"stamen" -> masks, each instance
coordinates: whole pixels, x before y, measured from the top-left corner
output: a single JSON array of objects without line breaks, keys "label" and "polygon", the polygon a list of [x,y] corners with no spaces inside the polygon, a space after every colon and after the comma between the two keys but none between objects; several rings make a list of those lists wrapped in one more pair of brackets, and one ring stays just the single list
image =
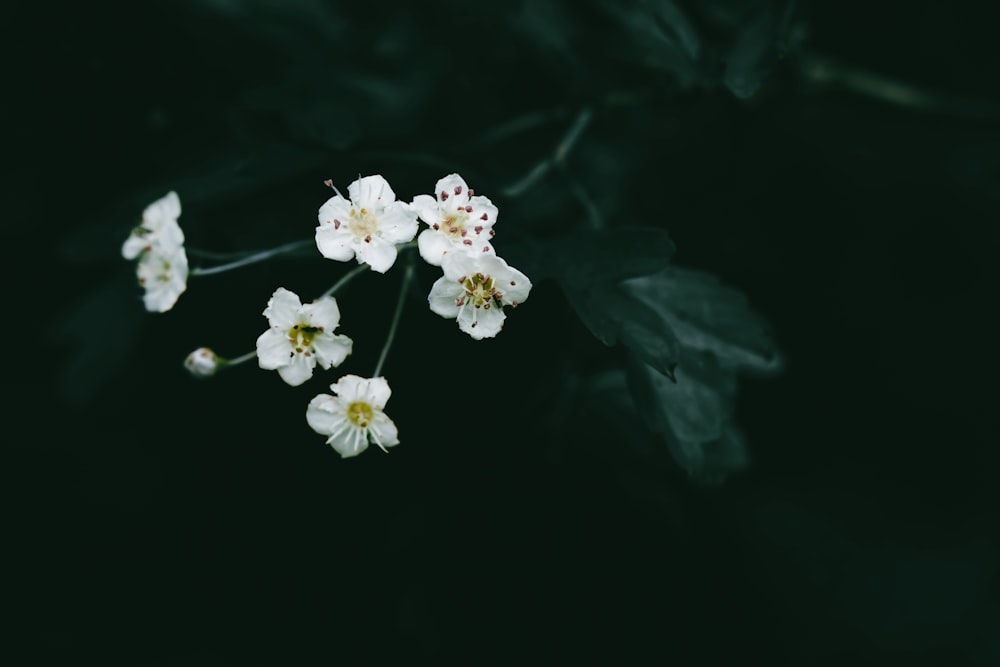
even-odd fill
[{"label": "stamen", "polygon": [[447,200],[449,196],[447,192],[443,191],[440,194],[440,199],[443,201]]},{"label": "stamen", "polygon": [[462,187],[460,186],[456,186],[454,189],[455,196],[456,195],[460,195],[462,191]]}]

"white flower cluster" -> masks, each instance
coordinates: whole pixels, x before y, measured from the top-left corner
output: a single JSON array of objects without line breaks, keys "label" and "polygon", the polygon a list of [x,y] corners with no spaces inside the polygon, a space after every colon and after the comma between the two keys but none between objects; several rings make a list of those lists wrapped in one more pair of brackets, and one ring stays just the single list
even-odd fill
[{"label": "white flower cluster", "polygon": [[[409,203],[399,200],[381,175],[363,176],[349,185],[347,198],[338,192],[320,207],[315,235],[316,247],[324,257],[339,261],[355,260],[384,275],[393,265],[401,251],[416,246],[422,259],[441,269],[442,274],[431,287],[427,301],[432,312],[457,322],[459,329],[477,340],[497,336],[505,321],[504,306],[515,307],[527,299],[532,285],[528,278],[497,255],[491,243],[499,209],[486,197],[474,193],[457,173],[438,180],[433,195],[420,194]],[[220,359],[207,347],[194,351],[184,364],[195,377],[210,377],[220,369],[256,356],[261,369],[275,370],[288,385],[299,386],[311,378],[317,366],[324,369],[340,366],[353,351],[353,339],[335,332],[340,324],[340,310],[335,297],[325,295],[307,305],[293,292],[280,286],[271,296],[263,313],[270,327],[256,339],[256,352],[236,360]],[[306,409],[306,422],[343,457],[356,456],[373,443],[383,450],[399,443],[396,426],[383,411],[392,391],[384,377],[342,376],[331,388],[333,394],[316,395]],[[170,309],[187,286],[188,267],[183,234],[176,220],[180,215],[180,198],[174,192],[146,207],[141,225],[134,230],[121,249],[124,257],[138,260],[138,280],[145,289],[146,309],[162,313]],[[427,225],[418,238],[419,220]],[[395,320],[383,356],[392,340]]]},{"label": "white flower cluster", "polygon": [[139,284],[145,288],[144,303],[147,310],[153,312],[165,312],[171,309],[185,289],[188,275],[188,263],[184,248],[184,235],[177,221],[182,211],[177,193],[171,192],[145,208],[140,224],[131,233],[122,246],[122,256],[129,260],[138,259],[136,270]]}]

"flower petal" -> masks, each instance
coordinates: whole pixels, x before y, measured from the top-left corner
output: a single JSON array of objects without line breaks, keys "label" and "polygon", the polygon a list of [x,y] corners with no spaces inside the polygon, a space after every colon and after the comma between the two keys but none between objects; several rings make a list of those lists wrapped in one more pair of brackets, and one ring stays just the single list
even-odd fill
[{"label": "flower petal", "polygon": [[256,347],[259,367],[266,370],[275,370],[289,363],[293,350],[285,332],[272,327],[260,335],[256,342]]},{"label": "flower petal", "polygon": [[340,195],[335,195],[329,199],[319,208],[318,215],[318,220],[321,227],[329,226],[335,228],[339,226],[336,221],[343,223],[348,220],[351,207],[351,203]]},{"label": "flower petal", "polygon": [[327,334],[315,337],[312,344],[316,355],[318,365],[325,369],[338,366],[351,354],[353,346],[353,340],[345,335]]},{"label": "flower petal", "polygon": [[399,444],[398,434],[398,430],[395,424],[382,411],[376,412],[369,426],[369,435],[372,441],[383,447],[390,447]]},{"label": "flower petal", "polygon": [[457,318],[460,329],[474,339],[479,340],[496,336],[502,328],[506,316],[502,309],[494,307],[487,309],[482,307],[476,308],[471,304],[466,304],[459,313]]},{"label": "flower petal", "polygon": [[315,239],[318,250],[326,258],[338,261],[349,261],[355,253],[351,243],[353,236],[346,225],[341,225],[339,229],[335,229],[332,225],[324,225],[316,228]]},{"label": "flower petal", "polygon": [[143,216],[143,222],[156,226],[162,221],[168,219],[177,219],[181,214],[181,206],[179,198],[176,192],[172,191],[163,197],[151,203],[144,209]]},{"label": "flower petal", "polygon": [[335,298],[330,296],[323,296],[311,303],[303,306],[301,312],[305,315],[312,326],[324,328],[327,332],[331,332],[339,326],[340,313],[338,304]]},{"label": "flower petal", "polygon": [[345,430],[342,435],[336,436],[332,436],[327,442],[344,458],[356,456],[368,448],[368,442],[367,438],[362,430],[356,427],[352,427]]},{"label": "flower petal", "polygon": [[374,407],[380,410],[384,408],[391,395],[391,390],[388,383],[383,376],[367,380],[366,393],[367,391],[367,401]]},{"label": "flower petal", "polygon": [[376,236],[373,236],[370,242],[363,242],[356,246],[356,251],[359,261],[369,264],[372,270],[381,273],[387,272],[391,267],[395,261],[398,253],[395,246]]},{"label": "flower petal", "polygon": [[282,287],[278,287],[270,298],[266,307],[262,314],[267,318],[271,326],[286,329],[297,324],[302,306],[300,299],[295,293]]},{"label": "flower petal", "polygon": [[367,381],[359,376],[351,374],[340,377],[338,382],[330,386],[331,390],[346,404],[361,400],[365,400],[367,393]]},{"label": "flower petal", "polygon": [[388,242],[396,244],[410,242],[418,231],[417,213],[408,204],[401,202],[395,202],[386,206],[379,216],[378,232],[381,237]]},{"label": "flower petal", "polygon": [[496,277],[495,286],[503,295],[503,301],[505,305],[520,304],[527,300],[532,284],[525,274],[509,266],[506,271]]},{"label": "flower petal", "polygon": [[445,217],[439,208],[438,201],[433,197],[429,195],[417,195],[413,200],[411,205],[418,215],[420,219],[431,226],[442,223]]},{"label": "flower petal", "polygon": [[462,286],[455,281],[442,276],[434,283],[428,296],[429,308],[436,314],[449,319],[454,319],[458,316],[459,308],[456,301],[464,292]]},{"label": "flower petal", "polygon": [[457,174],[451,174],[442,178],[437,182],[436,187],[435,196],[438,201],[445,202],[452,204],[456,207],[460,204],[464,206],[469,201],[468,187],[463,178]]},{"label": "flower petal", "polygon": [[292,355],[288,363],[278,368],[278,373],[285,382],[292,386],[297,386],[302,384],[312,376],[315,363],[315,358],[296,353]]},{"label": "flower petal", "polygon": [[422,258],[430,264],[436,266],[440,266],[445,256],[454,246],[444,233],[431,229],[426,229],[418,236],[418,249]]},{"label": "flower petal", "polygon": [[373,175],[364,177],[351,183],[348,189],[350,201],[358,208],[365,208],[371,211],[375,211],[395,201],[396,197],[388,182],[380,175]]},{"label": "flower petal", "polygon": [[310,427],[318,433],[329,436],[339,430],[348,422],[343,404],[336,398],[327,394],[321,394],[314,397],[310,402],[306,411],[306,420]]}]

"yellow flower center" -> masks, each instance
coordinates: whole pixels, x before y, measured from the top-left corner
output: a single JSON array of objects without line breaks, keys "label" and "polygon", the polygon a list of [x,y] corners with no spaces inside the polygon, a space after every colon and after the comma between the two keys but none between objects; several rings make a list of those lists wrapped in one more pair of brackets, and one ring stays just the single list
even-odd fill
[{"label": "yellow flower center", "polygon": [[493,302],[498,307],[502,307],[502,299],[503,295],[494,287],[494,280],[492,276],[477,273],[466,278],[463,283],[465,290],[465,300],[471,301],[477,308],[486,306],[487,310]]},{"label": "yellow flower center", "polygon": [[360,428],[366,428],[372,421],[374,414],[372,407],[368,403],[362,402],[352,402],[347,409],[347,416],[350,421]]},{"label": "yellow flower center", "polygon": [[350,218],[347,225],[356,238],[362,238],[369,242],[371,235],[378,230],[378,220],[372,212],[365,208],[359,210],[352,208],[349,214]]},{"label": "yellow flower center", "polygon": [[304,323],[300,323],[293,326],[288,332],[289,341],[295,347],[297,352],[301,352],[310,348],[316,335],[323,333],[324,327],[315,327]]}]

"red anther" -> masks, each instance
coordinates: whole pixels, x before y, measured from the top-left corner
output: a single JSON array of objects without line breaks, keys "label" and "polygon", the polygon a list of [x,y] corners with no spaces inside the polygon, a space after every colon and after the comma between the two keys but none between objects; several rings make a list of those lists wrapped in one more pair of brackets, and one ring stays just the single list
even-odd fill
[{"label": "red anther", "polygon": [[481,220],[486,221],[488,220],[488,215],[485,213],[484,212],[480,218]]},{"label": "red anther", "polygon": [[449,196],[447,192],[443,191],[440,194],[440,199],[443,201],[447,200]]},{"label": "red anther", "polygon": [[483,229],[483,226],[479,225],[474,227],[474,230],[476,234],[480,234]]},{"label": "red anther", "polygon": [[456,307],[460,307],[464,305],[464,299],[460,297],[456,299]]},{"label": "red anther", "polygon": [[512,280],[511,279],[510,284],[511,286],[515,286],[516,284],[516,282]]},{"label": "red anther", "polygon": [[335,229],[339,229],[342,223],[337,219],[336,219],[333,221]]},{"label": "red anther", "polygon": [[486,303],[485,303],[483,307],[484,309],[488,309],[490,308],[490,304],[488,302]]},{"label": "red anther", "polygon": [[482,250],[482,252],[486,253],[489,252],[489,246],[484,246]]},{"label": "red anther", "polygon": [[464,239],[466,240],[463,240],[463,244],[471,246],[473,244],[472,240],[468,239]]},{"label": "red anther", "polygon": [[469,290],[466,290],[465,294],[467,295],[465,296],[471,297],[473,296],[473,292]]},{"label": "red anther", "polygon": [[439,230],[439,224],[435,223],[432,225],[432,229],[437,230]]},{"label": "red anther", "polygon": [[471,188],[469,188],[468,191],[468,195],[469,197],[473,197],[474,195],[474,190]]},{"label": "red anther", "polygon": [[460,283],[464,283],[466,281],[467,277],[468,276],[463,276],[458,279],[459,284]]},{"label": "red anther", "polygon": [[366,243],[370,243],[372,238],[370,234],[364,238],[364,240]]},{"label": "red anther", "polygon": [[306,351],[303,356],[310,357],[312,356],[310,351]]},{"label": "red anther", "polygon": [[332,179],[327,179],[323,181],[324,185],[332,189],[334,188],[334,184]]},{"label": "red anther", "polygon": [[471,205],[467,205],[464,210],[468,213],[470,213],[473,211],[473,207]]},{"label": "red anther", "polygon": [[462,186],[457,186],[454,188],[454,192],[456,195],[460,195],[462,191]]},{"label": "red anther", "polygon": [[471,328],[475,328],[477,324],[478,323],[474,321],[471,325]]},{"label": "red anther", "polygon": [[495,236],[495,230],[491,229],[489,234],[491,238],[492,237]]},{"label": "red anther", "polygon": [[516,308],[518,306],[518,302],[516,301],[512,301],[511,303],[512,307]]},{"label": "red anther", "polygon": [[449,227],[449,232],[453,234],[457,232],[459,228],[455,227],[451,227],[450,229]]},{"label": "red anther", "polygon": [[467,235],[467,230],[463,229],[461,232],[461,236],[464,237]]}]

